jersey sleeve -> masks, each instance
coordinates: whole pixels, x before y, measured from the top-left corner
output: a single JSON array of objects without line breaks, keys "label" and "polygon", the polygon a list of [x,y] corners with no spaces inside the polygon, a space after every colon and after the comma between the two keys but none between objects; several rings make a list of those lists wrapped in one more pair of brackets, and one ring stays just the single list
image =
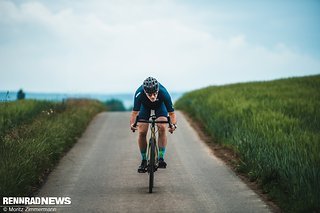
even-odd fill
[{"label": "jersey sleeve", "polygon": [[174,110],[174,109],[171,97],[167,90],[163,87],[164,94],[163,92],[164,98],[164,103],[166,107],[168,112],[173,112]]},{"label": "jersey sleeve", "polygon": [[133,111],[140,111],[141,103],[141,96],[140,98],[141,94],[141,90],[139,89],[135,92],[134,99]]}]

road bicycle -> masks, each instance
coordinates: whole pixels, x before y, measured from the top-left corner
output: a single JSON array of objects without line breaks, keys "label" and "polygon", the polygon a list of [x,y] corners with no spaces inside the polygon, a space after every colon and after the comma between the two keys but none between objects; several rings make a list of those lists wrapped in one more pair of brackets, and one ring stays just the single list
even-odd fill
[{"label": "road bicycle", "polygon": [[136,127],[138,122],[143,123],[147,123],[151,124],[150,128],[151,130],[151,134],[147,148],[147,156],[148,158],[147,163],[148,161],[147,167],[147,171],[149,175],[149,193],[152,193],[153,188],[154,184],[154,172],[157,171],[158,167],[158,158],[159,150],[157,142],[156,133],[156,124],[163,123],[167,123],[171,129],[172,125],[169,115],[168,117],[167,115],[167,121],[156,121],[156,117],[153,113],[148,120],[145,120],[139,119],[139,116],[137,116],[135,122],[133,126]]}]

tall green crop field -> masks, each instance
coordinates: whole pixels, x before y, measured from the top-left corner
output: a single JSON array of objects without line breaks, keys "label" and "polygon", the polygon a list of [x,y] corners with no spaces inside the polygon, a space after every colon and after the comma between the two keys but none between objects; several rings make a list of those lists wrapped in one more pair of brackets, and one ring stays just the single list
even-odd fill
[{"label": "tall green crop field", "polygon": [[248,174],[252,181],[257,181],[268,194],[287,212],[307,212],[320,211],[320,75],[304,77],[275,80],[276,81],[244,83],[221,86],[212,86],[187,93],[176,102],[176,108],[184,111],[204,125],[206,132],[218,142],[232,148],[241,157],[241,162],[238,166],[239,170]]}]

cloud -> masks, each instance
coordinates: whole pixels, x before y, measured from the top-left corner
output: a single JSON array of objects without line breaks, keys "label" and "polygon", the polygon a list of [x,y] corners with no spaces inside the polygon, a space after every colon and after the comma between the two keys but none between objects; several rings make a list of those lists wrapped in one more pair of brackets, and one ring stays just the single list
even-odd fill
[{"label": "cloud", "polygon": [[[0,4],[0,26],[4,27],[0,38],[6,42],[0,43],[0,61],[5,71],[0,89],[16,89],[22,86],[27,89],[36,91],[107,92],[131,92],[147,76],[155,76],[171,90],[182,91],[194,89],[213,84],[222,84],[242,81],[265,80],[296,75],[315,74],[319,72],[320,63],[319,59],[297,52],[284,43],[277,43],[270,47],[251,43],[245,33],[241,32],[234,33],[227,36],[218,36],[211,31],[201,22],[202,16],[190,13],[189,8],[167,1],[159,1],[150,3],[149,1],[127,2],[115,1],[97,2],[93,1],[89,4],[80,1],[74,5],[60,6],[45,5],[41,2],[28,2],[18,5],[3,0]],[[217,16],[224,16],[220,11]]]}]

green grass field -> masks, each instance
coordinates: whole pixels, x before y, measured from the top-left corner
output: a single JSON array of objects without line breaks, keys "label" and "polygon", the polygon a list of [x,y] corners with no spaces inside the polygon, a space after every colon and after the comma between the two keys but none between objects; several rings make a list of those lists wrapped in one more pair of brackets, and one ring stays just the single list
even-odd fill
[{"label": "green grass field", "polygon": [[57,103],[44,101],[26,100],[12,102],[0,103],[0,127],[1,131],[0,140],[0,196],[25,196],[30,195],[41,182],[45,174],[52,169],[64,153],[76,142],[77,138],[81,136],[87,125],[95,115],[105,109],[102,103],[97,101],[81,100],[71,100]]},{"label": "green grass field", "polygon": [[247,174],[252,181],[257,181],[262,187],[276,202],[283,210],[290,212],[305,212],[320,211],[320,75],[276,80],[275,81],[245,83],[222,86],[213,86],[187,93],[176,102],[176,108],[184,111],[203,124],[207,133],[217,142],[232,148],[242,158],[238,166],[239,171]]}]

